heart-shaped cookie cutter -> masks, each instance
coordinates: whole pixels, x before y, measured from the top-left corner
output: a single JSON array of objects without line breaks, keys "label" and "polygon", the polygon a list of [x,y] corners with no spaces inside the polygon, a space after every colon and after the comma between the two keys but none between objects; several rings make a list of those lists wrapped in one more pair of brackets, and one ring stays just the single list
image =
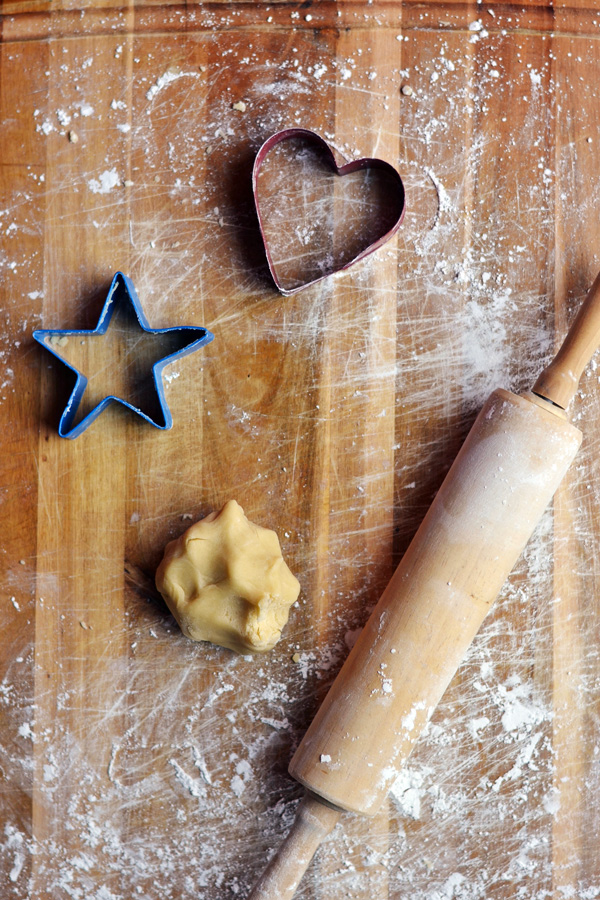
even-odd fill
[{"label": "heart-shaped cookie cutter", "polygon": [[[259,149],[255,158],[252,174],[252,184],[255,207],[270,273],[277,288],[284,295],[290,295],[319,282],[338,272],[345,271],[360,260],[371,254],[388,241],[398,230],[405,214],[405,189],[400,175],[390,163],[378,158],[359,158],[339,166],[330,145],[317,133],[307,129],[296,127],[282,130],[270,136]],[[371,169],[383,170],[389,177],[396,191],[397,211],[391,227],[348,261],[315,278],[310,279],[293,287],[284,287],[277,273],[277,267],[272,255],[266,235],[265,223],[259,201],[258,181],[263,162],[274,146],[291,139],[300,139],[315,146],[322,154],[324,159],[336,175],[342,177],[353,172]]]}]

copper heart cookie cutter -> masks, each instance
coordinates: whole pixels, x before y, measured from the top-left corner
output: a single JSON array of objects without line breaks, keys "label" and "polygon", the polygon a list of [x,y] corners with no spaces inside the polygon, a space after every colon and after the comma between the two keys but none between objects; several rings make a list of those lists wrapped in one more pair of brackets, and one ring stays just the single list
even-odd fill
[{"label": "copper heart cookie cutter", "polygon": [[[401,177],[392,164],[377,158],[361,158],[339,165],[329,144],[315,132],[301,128],[289,128],[273,134],[262,144],[255,158],[252,175],[254,202],[270,274],[278,290],[285,295],[291,295],[336,273],[346,270],[378,249],[396,233],[402,222],[405,210],[405,191]],[[336,180],[360,171],[366,173],[362,191],[377,189],[379,205],[369,200],[365,201],[372,214],[361,219],[360,202],[356,202],[358,234],[334,235],[340,230],[339,199],[335,195],[339,184]],[[308,190],[292,169],[284,172],[281,160],[274,162],[271,178],[263,171],[265,162],[271,153],[293,142],[300,148],[289,157],[300,165],[312,154],[321,170],[318,181],[312,187],[312,197],[307,199]],[[323,245],[322,259],[311,243],[311,236],[318,232]],[[320,187],[325,185],[321,174],[332,176],[328,191],[320,191]],[[285,266],[294,266],[295,276],[285,274]],[[327,204],[327,216],[322,216],[323,204]],[[278,255],[274,249],[275,243],[281,247]],[[281,245],[287,234],[287,245]]]}]

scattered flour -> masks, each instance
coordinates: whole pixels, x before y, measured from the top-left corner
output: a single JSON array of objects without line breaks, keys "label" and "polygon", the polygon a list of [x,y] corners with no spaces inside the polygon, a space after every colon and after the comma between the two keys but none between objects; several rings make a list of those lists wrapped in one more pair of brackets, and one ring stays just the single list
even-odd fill
[{"label": "scattered flour", "polygon": [[205,779],[196,779],[186,773],[179,763],[174,759],[170,759],[169,763],[174,770],[178,782],[194,797],[200,800],[205,800],[206,794]]},{"label": "scattered flour", "polygon": [[107,194],[115,187],[121,184],[122,180],[118,174],[116,168],[113,167],[112,169],[104,171],[99,177],[99,179],[90,179],[88,182],[88,188],[92,193],[103,194]]},{"label": "scattered flour", "polygon": [[431,770],[423,768],[419,769],[405,765],[390,789],[390,794],[396,805],[401,815],[418,821],[421,816],[421,809],[424,796],[427,789],[427,779],[432,775]]},{"label": "scattered flour", "polygon": [[198,72],[184,72],[177,68],[170,68],[157,78],[155,84],[150,87],[146,93],[146,97],[149,101],[153,101],[160,92],[169,85],[185,77],[192,78],[196,78],[200,77]]}]

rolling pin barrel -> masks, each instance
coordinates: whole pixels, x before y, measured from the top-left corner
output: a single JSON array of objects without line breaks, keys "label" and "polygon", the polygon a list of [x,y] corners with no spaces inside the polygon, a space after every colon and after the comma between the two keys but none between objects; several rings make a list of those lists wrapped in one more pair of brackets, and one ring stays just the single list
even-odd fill
[{"label": "rolling pin barrel", "polygon": [[418,531],[291,761],[289,773],[314,793],[342,809],[371,815],[376,813],[451,680],[474,637],[580,446],[581,434],[557,408],[531,394],[519,396],[500,389],[489,397]]}]

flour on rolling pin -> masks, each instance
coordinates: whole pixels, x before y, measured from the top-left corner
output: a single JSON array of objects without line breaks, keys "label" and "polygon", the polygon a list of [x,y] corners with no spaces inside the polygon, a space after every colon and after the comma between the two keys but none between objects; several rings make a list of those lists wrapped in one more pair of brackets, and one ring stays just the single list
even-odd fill
[{"label": "flour on rolling pin", "polygon": [[555,360],[544,370],[529,393],[519,396],[502,389],[494,392],[483,407],[421,525],[291,761],[289,772],[308,789],[292,831],[250,895],[251,900],[290,900],[320,841],[332,830],[343,810],[373,816],[380,808],[491,607],[580,447],[582,433],[567,420],[564,410],[574,396],[582,371],[600,342],[600,279],[599,275]]},{"label": "flour on rolling pin", "polygon": [[185,635],[195,641],[208,641],[241,653],[269,651],[276,644],[287,621],[290,608],[298,598],[300,585],[284,561],[276,532],[251,523],[239,505],[231,499],[219,513],[212,513],[188,529],[181,537],[167,545],[163,560],[157,572],[155,583]]}]

